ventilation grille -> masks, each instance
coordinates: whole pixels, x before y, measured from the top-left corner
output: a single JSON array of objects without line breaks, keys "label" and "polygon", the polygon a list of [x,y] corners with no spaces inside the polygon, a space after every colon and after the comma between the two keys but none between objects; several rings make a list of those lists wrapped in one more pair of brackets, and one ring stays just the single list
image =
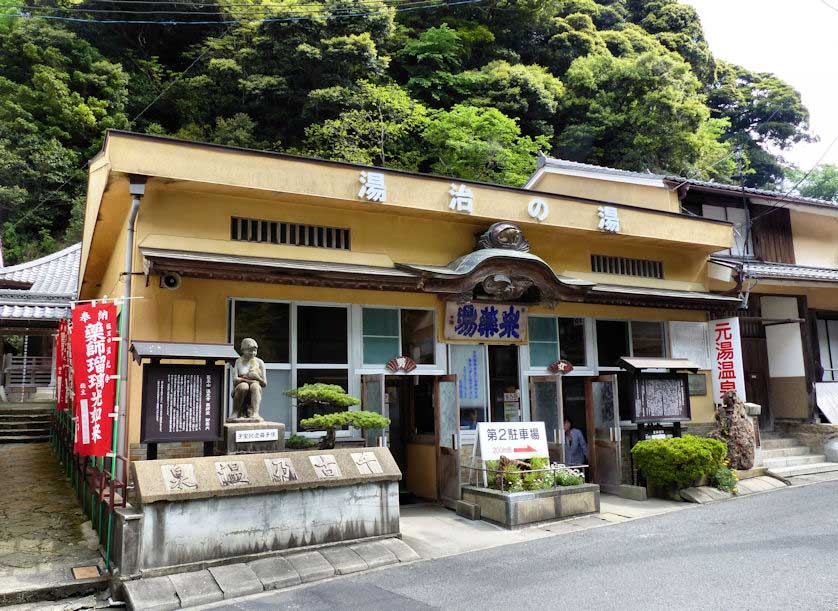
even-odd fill
[{"label": "ventilation grille", "polygon": [[600,255],[591,255],[591,266],[593,272],[648,278],[663,279],[663,265],[661,261],[657,261]]},{"label": "ventilation grille", "polygon": [[231,222],[231,239],[237,241],[243,241],[346,250],[350,250],[350,229],[338,228],[283,222],[232,217]]}]

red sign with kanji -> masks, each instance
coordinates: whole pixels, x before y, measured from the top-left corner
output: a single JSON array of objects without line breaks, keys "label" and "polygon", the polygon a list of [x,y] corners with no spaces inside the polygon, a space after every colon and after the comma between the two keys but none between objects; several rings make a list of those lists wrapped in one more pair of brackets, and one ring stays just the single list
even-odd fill
[{"label": "red sign with kanji", "polygon": [[73,308],[71,338],[74,381],[74,405],[76,422],[75,453],[85,456],[105,456],[111,449],[113,422],[111,415],[115,410],[115,379],[117,363],[117,347],[113,339],[117,334],[117,307],[113,304],[84,304]]},{"label": "red sign with kanji", "polygon": [[56,338],[55,354],[56,404],[56,409],[64,411],[67,407],[67,348],[69,340],[68,333],[68,325],[67,320],[59,320],[58,331]]},{"label": "red sign with kanji", "polygon": [[727,391],[735,391],[741,400],[746,401],[745,392],[741,342],[738,317],[711,321],[710,326],[713,342],[712,380],[713,380],[714,399],[716,403],[721,403]]}]

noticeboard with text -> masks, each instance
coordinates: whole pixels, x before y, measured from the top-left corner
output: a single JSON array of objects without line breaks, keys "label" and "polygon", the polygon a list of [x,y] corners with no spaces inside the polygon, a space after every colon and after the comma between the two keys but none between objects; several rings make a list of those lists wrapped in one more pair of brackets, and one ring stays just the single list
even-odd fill
[{"label": "noticeboard with text", "polygon": [[147,443],[182,441],[216,441],[221,439],[223,416],[223,379],[225,367],[216,365],[185,365],[153,364],[143,366],[142,428],[141,441]]},{"label": "noticeboard with text", "polygon": [[483,461],[490,460],[498,460],[502,456],[517,459],[525,459],[535,457],[549,457],[546,432],[544,422],[479,422],[477,426],[479,456]]}]

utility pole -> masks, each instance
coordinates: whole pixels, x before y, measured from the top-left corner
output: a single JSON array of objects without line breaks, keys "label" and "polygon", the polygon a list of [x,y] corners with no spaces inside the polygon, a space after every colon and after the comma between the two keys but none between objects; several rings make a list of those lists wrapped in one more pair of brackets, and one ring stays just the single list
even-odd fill
[{"label": "utility pole", "polygon": [[[744,217],[741,253],[741,262],[742,270],[740,273],[744,275],[746,260],[749,254],[754,254],[748,252],[749,248],[749,240],[751,237],[752,222],[749,209],[747,196],[744,183],[744,167],[741,144],[736,151],[737,174],[735,178],[739,181]],[[745,287],[743,282],[743,290],[741,294],[741,309],[748,309],[748,304],[750,289]]]}]

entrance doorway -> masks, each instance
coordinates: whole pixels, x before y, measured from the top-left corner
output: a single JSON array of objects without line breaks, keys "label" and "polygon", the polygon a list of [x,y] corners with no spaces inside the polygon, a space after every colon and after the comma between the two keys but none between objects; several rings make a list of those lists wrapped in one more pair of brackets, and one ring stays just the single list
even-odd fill
[{"label": "entrance doorway", "polygon": [[519,386],[519,370],[518,347],[514,345],[488,345],[488,356],[491,420],[497,422],[521,421],[521,406]]},{"label": "entrance doorway", "polygon": [[391,421],[387,439],[391,452],[403,475],[400,485],[400,496],[403,504],[422,499],[434,500],[438,498],[436,471],[436,435],[435,376],[383,376],[384,380],[384,396],[385,414]]}]

